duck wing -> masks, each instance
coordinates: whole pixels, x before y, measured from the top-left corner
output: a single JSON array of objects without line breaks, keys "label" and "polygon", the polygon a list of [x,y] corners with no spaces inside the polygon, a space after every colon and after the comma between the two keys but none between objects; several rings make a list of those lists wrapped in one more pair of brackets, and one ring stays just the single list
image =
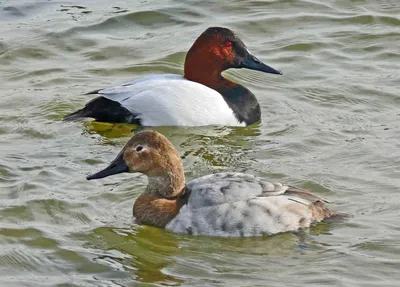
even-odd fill
[{"label": "duck wing", "polygon": [[267,181],[263,178],[254,176],[249,174],[230,172],[207,175],[191,181],[187,184],[187,188],[191,193],[189,202],[193,208],[198,208],[202,207],[248,200],[257,197],[286,196],[292,200],[307,204],[318,201],[325,202],[329,202],[305,189],[287,185],[277,182],[271,182]]},{"label": "duck wing", "polygon": [[153,86],[157,86],[160,82],[164,84],[166,83],[163,81],[168,81],[179,80],[177,81],[185,80],[181,75],[175,74],[161,74],[157,75],[153,75],[142,78],[136,80],[130,81],[120,85],[108,88],[93,91],[87,94],[97,94],[106,98],[114,101],[121,102],[129,98],[138,94],[143,91],[147,90]]},{"label": "duck wing", "polygon": [[[84,108],[76,112],[66,116],[65,120],[71,120],[84,117],[92,117],[99,121],[139,123],[144,126],[203,126],[212,125],[245,126],[245,122],[240,122],[220,93],[204,85],[185,79],[182,75],[168,74],[154,75],[113,87],[92,92],[99,96],[88,103]],[[124,117],[117,117],[122,114]]]},{"label": "duck wing", "polygon": [[314,223],[336,215],[322,201],[326,201],[307,190],[278,183],[271,183],[262,178],[240,173],[220,173],[202,177],[191,181],[187,185],[187,191],[189,195],[188,203],[182,207],[179,213],[165,228],[174,232],[201,235],[227,236],[240,237],[267,235],[277,233],[296,230],[307,227]]}]

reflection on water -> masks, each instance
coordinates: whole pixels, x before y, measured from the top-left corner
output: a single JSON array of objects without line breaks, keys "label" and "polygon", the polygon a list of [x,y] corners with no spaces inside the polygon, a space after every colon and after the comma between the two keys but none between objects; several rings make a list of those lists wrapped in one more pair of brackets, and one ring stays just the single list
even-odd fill
[{"label": "reflection on water", "polygon": [[[145,228],[135,227],[135,230],[127,229],[117,229],[109,227],[102,227],[96,229],[85,235],[79,234],[77,237],[85,242],[83,246],[87,249],[104,250],[101,254],[94,255],[93,260],[94,262],[109,266],[114,270],[124,271],[123,277],[128,277],[136,281],[142,282],[172,284],[175,285],[184,281],[164,273],[164,268],[171,264],[172,256],[179,254],[179,248],[177,240],[169,234],[157,229],[149,227]],[[119,274],[114,279],[119,279]]]},{"label": "reflection on water", "polygon": [[[395,1],[201,1],[118,1],[90,0],[79,2],[2,0],[0,4],[0,76],[1,80],[0,129],[0,286],[238,286],[397,286],[400,276],[398,211],[400,207],[399,73],[400,5]],[[213,127],[184,128],[160,127],[155,129],[167,136],[179,150],[188,179],[218,171],[243,171],[310,189],[331,201],[332,209],[351,215],[345,220],[320,224],[308,230],[261,238],[231,239],[174,235],[159,229],[133,225],[131,212],[133,202],[146,186],[146,177],[137,174],[121,175],[96,182],[86,182],[86,175],[109,163],[136,130],[137,126],[88,122],[62,123],[63,116],[81,107],[94,97],[83,93],[157,73],[182,73],[185,52],[204,29],[212,25],[227,26],[238,33],[252,52],[265,62],[283,71],[283,76],[277,77],[246,70],[225,71],[225,76],[246,86],[258,97],[262,110],[262,122],[247,128]]]},{"label": "reflection on water", "polygon": [[[92,262],[108,266],[113,270],[121,271],[107,276],[108,280],[117,280],[121,278],[130,278],[140,282],[165,284],[170,285],[179,285],[187,280],[191,280],[186,272],[192,273],[196,277],[196,269],[202,270],[209,261],[217,262],[221,269],[226,263],[227,255],[239,259],[243,250],[247,250],[246,254],[254,256],[266,256],[273,258],[296,255],[311,256],[330,252],[329,245],[325,245],[310,237],[307,230],[296,233],[289,233],[266,237],[256,238],[235,238],[227,240],[226,238],[198,237],[194,238],[189,236],[174,235],[156,228],[133,226],[133,229],[106,227],[101,227],[91,231],[87,234],[78,234],[74,237],[83,242],[83,247],[87,250],[92,250]],[[329,235],[329,224],[320,224],[310,230],[312,235]],[[103,250],[100,255],[97,250]],[[240,268],[246,268],[245,264]]]}]

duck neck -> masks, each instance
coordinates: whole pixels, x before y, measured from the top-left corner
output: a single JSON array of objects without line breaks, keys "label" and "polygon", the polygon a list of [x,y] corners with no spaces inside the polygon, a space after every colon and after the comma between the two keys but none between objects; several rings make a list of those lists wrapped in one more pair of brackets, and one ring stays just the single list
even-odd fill
[{"label": "duck neck", "polygon": [[184,77],[189,80],[202,84],[217,91],[228,88],[232,88],[237,85],[237,84],[230,81],[224,78],[221,74],[225,69],[222,64],[218,64],[218,59],[204,59],[201,55],[196,55],[197,53],[189,51],[185,61],[184,70]]},{"label": "duck neck", "polygon": [[188,196],[185,193],[185,179],[182,166],[181,165],[173,170],[163,173],[148,175],[148,185],[145,192],[141,194],[135,202],[133,208],[133,214],[138,223],[164,228],[179,212],[181,207],[187,203]]},{"label": "duck neck", "polygon": [[221,64],[217,66],[218,60],[209,60],[199,61],[199,59],[206,58],[189,51],[185,63],[184,77],[189,80],[202,84],[219,92],[230,108],[231,108],[239,122],[244,122],[247,126],[260,120],[261,116],[261,112],[259,104],[253,93],[245,87],[224,78],[221,74],[225,69]]},{"label": "duck neck", "polygon": [[148,177],[148,185],[146,189],[146,193],[155,197],[159,197],[169,199],[173,199],[178,197],[184,192],[185,184],[185,179],[184,175],[183,170],[178,170],[166,172],[162,174],[155,174]]}]

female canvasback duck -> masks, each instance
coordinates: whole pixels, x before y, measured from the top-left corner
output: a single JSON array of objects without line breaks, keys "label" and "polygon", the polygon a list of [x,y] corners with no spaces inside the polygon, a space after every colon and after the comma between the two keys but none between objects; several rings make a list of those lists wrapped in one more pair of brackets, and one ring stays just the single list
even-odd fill
[{"label": "female canvasback duck", "polygon": [[97,179],[124,172],[139,172],[145,174],[148,178],[148,184],[145,190],[137,199],[133,207],[133,214],[138,223],[163,228],[176,233],[230,237],[243,237],[267,235],[306,228],[313,224],[335,215],[325,204],[326,200],[306,190],[278,183],[271,183],[262,178],[247,174],[230,172],[213,174],[201,177],[186,183],[182,164],[178,152],[167,138],[157,132],[151,131],[145,131],[137,134],[128,142],[119,154],[108,167],[97,173],[87,176],[88,180]]},{"label": "female canvasback duck", "polygon": [[259,121],[261,113],[259,104],[253,93],[243,86],[226,79],[220,74],[224,71],[231,68],[245,68],[275,74],[281,74],[280,72],[266,65],[250,53],[240,38],[227,28],[211,27],[201,34],[187,53],[184,66],[184,76],[173,74],[163,74],[150,76],[115,87],[93,91],[87,94],[95,94],[99,96],[87,103],[85,107],[66,116],[64,120],[74,120],[82,118],[94,118],[97,122],[130,123],[145,126],[203,126],[212,125],[245,126]]}]

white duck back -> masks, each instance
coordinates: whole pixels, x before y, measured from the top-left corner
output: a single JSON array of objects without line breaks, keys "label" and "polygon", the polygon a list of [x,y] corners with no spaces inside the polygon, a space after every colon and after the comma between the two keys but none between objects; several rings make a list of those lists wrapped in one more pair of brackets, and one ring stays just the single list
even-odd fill
[{"label": "white duck back", "polygon": [[183,76],[175,74],[160,74],[146,77],[138,80],[129,82],[118,86],[101,90],[98,93],[100,96],[119,103],[139,119],[144,126],[201,126],[214,125],[245,126],[245,123],[240,123],[220,93],[204,85],[185,79]]},{"label": "white duck back", "polygon": [[[202,177],[191,181],[187,185],[187,190],[190,194],[187,204],[182,207],[178,215],[166,225],[166,229],[178,233],[187,233],[195,235],[206,235],[230,237],[238,237],[257,236],[297,230],[303,227],[309,227],[313,222],[320,221],[322,217],[326,217],[327,214],[320,214],[321,218],[315,214],[315,210],[310,206],[316,202],[325,200],[312,194],[308,191],[288,186],[278,183],[270,183],[261,178],[246,174],[236,173],[220,173]],[[327,212],[329,216],[334,215],[330,210],[322,208],[319,212]]]}]

